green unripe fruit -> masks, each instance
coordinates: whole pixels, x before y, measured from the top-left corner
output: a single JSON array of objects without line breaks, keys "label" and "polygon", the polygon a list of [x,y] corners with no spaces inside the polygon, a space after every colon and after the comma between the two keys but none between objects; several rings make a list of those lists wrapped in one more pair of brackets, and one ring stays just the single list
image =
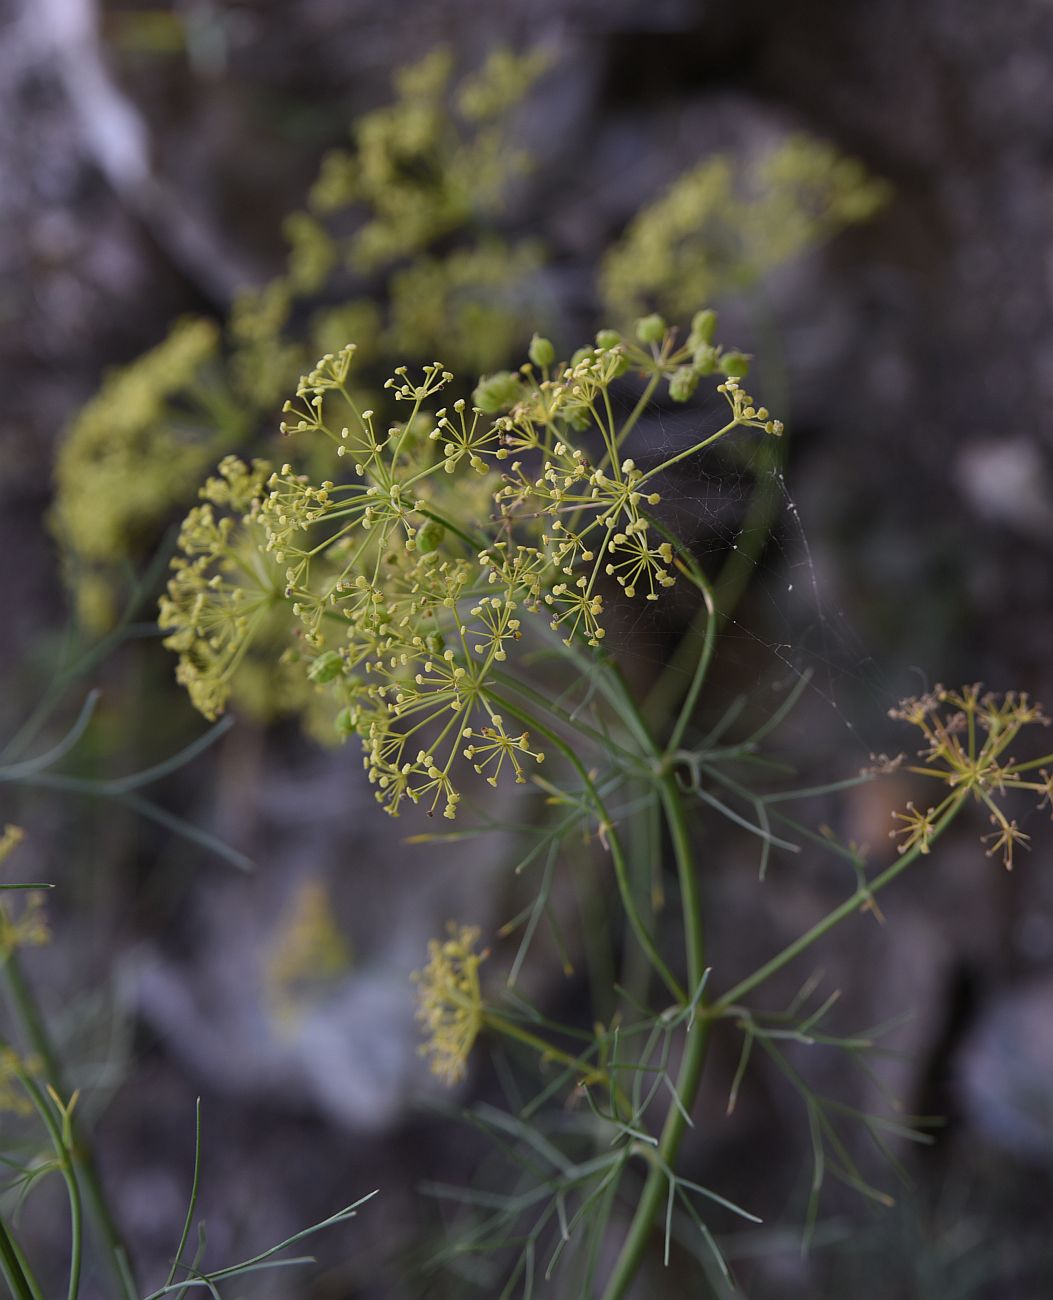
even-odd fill
[{"label": "green unripe fruit", "polygon": [[445,650],[446,644],[445,638],[440,632],[432,632],[425,639],[425,643],[427,648],[432,654],[439,655]]},{"label": "green unripe fruit", "polygon": [[522,389],[518,376],[506,370],[482,378],[473,393],[473,403],[486,414],[496,414],[508,410],[522,398]]},{"label": "green unripe fruit", "polygon": [[734,351],[723,354],[719,360],[719,367],[724,374],[729,377],[739,378],[743,377],[748,373],[750,359],[748,355]]},{"label": "green unripe fruit", "polygon": [[713,373],[717,366],[718,357],[717,350],[710,344],[702,343],[695,348],[693,355],[695,369],[699,375],[709,375]]},{"label": "green unripe fruit", "polygon": [[688,343],[689,347],[696,348],[703,344],[708,345],[712,344],[715,334],[717,319],[716,312],[711,309],[705,309],[696,313],[693,318]]},{"label": "green unripe fruit", "polygon": [[429,518],[417,531],[414,540],[418,551],[424,554],[428,554],[434,552],[444,539],[446,530],[444,526],[437,521]]},{"label": "green unripe fruit", "polygon": [[308,670],[308,676],[311,681],[317,684],[326,684],[336,679],[343,672],[343,660],[338,651],[327,651],[315,659]]},{"label": "green unripe fruit", "polygon": [[695,368],[691,366],[681,366],[674,372],[669,382],[669,395],[672,400],[679,402],[686,402],[692,397],[698,387],[699,375]]},{"label": "green unripe fruit", "polygon": [[666,333],[666,323],[662,317],[656,313],[636,320],[636,334],[639,341],[645,344],[659,344]]},{"label": "green unripe fruit", "polygon": [[346,738],[356,733],[356,729],[352,708],[348,706],[339,711],[334,724],[336,732],[341,736]]},{"label": "green unripe fruit", "polygon": [[534,333],[528,352],[529,357],[531,362],[538,367],[545,368],[552,366],[555,361],[556,356],[554,347],[550,340]]},{"label": "green unripe fruit", "polygon": [[598,349],[602,351],[607,351],[612,349],[618,345],[621,341],[621,335],[616,331],[612,329],[605,329],[598,332],[596,336],[596,344]]}]

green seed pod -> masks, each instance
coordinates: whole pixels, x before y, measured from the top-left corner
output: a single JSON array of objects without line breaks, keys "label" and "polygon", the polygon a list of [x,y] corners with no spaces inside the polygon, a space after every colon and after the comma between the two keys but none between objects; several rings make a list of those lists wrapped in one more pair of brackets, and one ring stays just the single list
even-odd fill
[{"label": "green seed pod", "polygon": [[556,358],[554,346],[548,339],[534,333],[528,352],[531,362],[538,367],[545,368],[552,366]]},{"label": "green seed pod", "polygon": [[473,394],[473,403],[486,414],[496,414],[509,409],[517,403],[522,396],[522,387],[517,376],[509,371],[503,371],[481,378]]},{"label": "green seed pod", "polygon": [[678,402],[686,402],[692,397],[698,386],[700,376],[694,367],[685,365],[678,368],[671,377],[669,383],[669,395],[672,400]]},{"label": "green seed pod", "polygon": [[717,367],[718,352],[711,344],[703,343],[695,347],[693,355],[694,365],[699,375],[711,375]]},{"label": "green seed pod", "polygon": [[338,651],[327,651],[315,659],[308,670],[308,676],[311,681],[317,684],[326,684],[334,680],[341,675],[343,668],[343,660]]},{"label": "green seed pod", "polygon": [[714,339],[717,321],[716,312],[711,309],[706,309],[698,312],[694,315],[688,340],[688,346],[693,349],[703,345],[711,345]]},{"label": "green seed pod", "polygon": [[635,327],[638,340],[645,344],[655,344],[660,343],[666,332],[666,321],[656,313],[637,320]]},{"label": "green seed pod", "polygon": [[733,351],[723,354],[719,359],[719,367],[724,374],[729,377],[739,378],[743,377],[748,373],[750,360],[749,356],[740,352]]},{"label": "green seed pod", "polygon": [[444,526],[434,519],[429,519],[417,530],[415,538],[416,549],[423,554],[428,554],[434,552],[444,539],[446,530]]},{"label": "green seed pod", "polygon": [[621,341],[621,336],[616,330],[610,329],[603,329],[596,334],[596,345],[599,350],[604,351],[609,351],[618,345]]},{"label": "green seed pod", "polygon": [[427,648],[432,654],[439,655],[445,650],[446,642],[444,636],[438,632],[431,632],[425,639],[425,643]]}]

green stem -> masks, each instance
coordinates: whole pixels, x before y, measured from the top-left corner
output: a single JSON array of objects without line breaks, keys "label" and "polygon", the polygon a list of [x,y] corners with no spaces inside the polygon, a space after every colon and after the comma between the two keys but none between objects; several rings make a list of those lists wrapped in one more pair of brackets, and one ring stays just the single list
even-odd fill
[{"label": "green stem", "polygon": [[438,513],[430,507],[425,507],[416,512],[425,518],[440,525],[450,532],[458,537],[476,553],[486,549],[489,544],[488,539],[472,536],[466,533],[445,516]]},{"label": "green stem", "polygon": [[[137,1293],[120,1263],[120,1258],[129,1259],[127,1250],[111,1213],[89,1146],[74,1123],[71,1155],[76,1173],[83,1185],[87,1207],[94,1231],[101,1244],[120,1294],[133,1300]],[[9,951],[6,956],[0,955],[0,963],[8,999],[25,1039],[43,1065],[48,1081],[58,1094],[65,1095],[61,1067],[33,996],[25,981],[16,953]]]},{"label": "green stem", "polygon": [[681,560],[682,566],[703,596],[706,622],[701,649],[696,661],[690,684],[669,738],[666,753],[674,752],[679,748],[685,731],[692,718],[715,651],[716,637],[719,627],[713,591],[701,567],[690,554],[685,554]]},{"label": "green stem", "polygon": [[1040,758],[1022,763],[1011,763],[1004,771],[1009,774],[1014,776],[1018,774],[1047,766],[1053,765],[1053,754],[1048,754]]},{"label": "green stem", "polygon": [[[640,1267],[652,1235],[655,1220],[668,1189],[668,1170],[673,1168],[686,1128],[685,1112],[689,1113],[697,1094],[705,1058],[710,1024],[744,996],[784,967],[891,883],[922,854],[921,843],[912,847],[868,886],[861,886],[853,896],[711,1006],[700,1008],[698,1020],[691,1021],[676,1088],[682,1106],[671,1106],[630,1227],[603,1296],[603,1300],[622,1300]],[[663,805],[675,852],[682,897],[689,972],[692,985],[698,989],[704,976],[700,909],[693,858],[679,792],[672,776],[665,776],[661,788]],[[950,823],[965,801],[964,792],[937,823],[928,843],[934,841]]]},{"label": "green stem", "polygon": [[[687,1039],[675,1090],[680,1103],[669,1108],[656,1151],[647,1153],[652,1163],[625,1240],[604,1294],[604,1300],[621,1300],[638,1271],[653,1233],[655,1219],[668,1187],[669,1171],[675,1164],[701,1080],[709,1033],[709,1019],[692,1016],[688,1023]],[[689,987],[697,997],[706,976],[701,904],[695,859],[681,796],[674,774],[664,771],[657,784],[673,848],[680,891]],[[619,671],[614,667],[612,677],[620,702],[644,747],[657,762],[662,757]],[[689,705],[692,709],[707,670],[713,642],[696,669]],[[703,595],[709,591],[701,575]]]},{"label": "green stem", "polygon": [[[724,627],[742,596],[750,575],[755,571],[771,534],[777,497],[769,481],[757,481],[740,535],[743,540],[727,555],[714,582],[710,584],[692,556],[681,551],[681,558],[690,561],[693,576],[705,599],[705,608],[699,610],[681,638],[669,661],[651,688],[645,706],[646,715],[657,723],[672,711],[680,689],[679,684],[687,674],[689,665],[706,655],[709,639]],[[666,533],[667,539],[681,549],[675,538]],[[690,710],[682,710],[681,717],[690,717]],[[698,574],[702,576],[705,586],[697,581]]]},{"label": "green stem", "polygon": [[608,1089],[613,1104],[627,1117],[633,1113],[630,1100],[608,1071],[558,1047],[514,1021],[488,1009],[484,1013],[484,1022],[493,1031],[522,1043],[538,1053],[542,1059],[551,1059],[575,1071],[584,1080],[594,1079],[600,1081]]},{"label": "green stem", "polygon": [[82,1205],[79,1185],[73,1162],[73,1134],[71,1117],[72,1103],[63,1110],[57,1099],[57,1093],[53,1091],[51,1100],[59,1107],[62,1118],[62,1128],[55,1121],[50,1102],[20,1065],[16,1065],[15,1070],[22,1086],[29,1096],[48,1133],[56,1158],[56,1163],[66,1185],[70,1210],[70,1258],[67,1300],[77,1300],[79,1295],[83,1250]]},{"label": "green stem", "polygon": [[655,466],[642,476],[639,482],[641,487],[656,476],[666,471],[674,465],[692,456],[721,439],[738,426],[740,421],[736,418],[723,427],[699,442],[694,444]]},{"label": "green stem", "polygon": [[611,817],[586,767],[570,745],[557,733],[504,697],[488,692],[491,701],[543,736],[565,756],[580,777],[589,800],[598,816],[602,836],[609,847],[621,900],[638,941],[646,953],[656,972],[678,1003],[687,1004],[687,996],[659,952],[641,916],[632,891],[630,875],[622,844]]},{"label": "green stem", "polygon": [[[696,1099],[708,1044],[709,1020],[692,1018],[688,1023],[686,1043],[676,1085],[680,1105],[671,1105],[627,1235],[603,1295],[603,1300],[622,1300],[639,1269],[652,1236],[655,1220],[668,1189],[668,1170],[674,1167],[687,1125],[687,1117]],[[695,862],[681,799],[674,778],[667,774],[661,781],[660,792],[675,855],[681,896],[690,987],[697,992],[705,976],[701,909]]]},{"label": "green stem", "polygon": [[689,987],[693,996],[705,977],[705,957],[702,927],[702,909],[695,858],[692,847],[681,795],[673,775],[667,773],[660,782],[660,795],[673,846],[684,917],[684,930]]},{"label": "green stem", "polygon": [[965,802],[966,794],[962,792],[935,825],[927,842],[915,844],[869,884],[860,886],[850,898],[829,913],[806,932],[752,974],[741,981],[709,1007],[706,1014],[711,1020],[723,1015],[743,997],[762,984],[804,952],[836,926],[868,903],[901,874],[936,840],[954,819]]},{"label": "green stem", "polygon": [[641,767],[639,756],[614,740],[609,734],[598,730],[560,706],[541,692],[531,688],[526,682],[496,668],[491,675],[504,687],[515,691],[557,718],[566,725],[590,739],[606,754],[617,754],[627,766]]},{"label": "green stem", "polygon": [[38,1300],[40,1293],[27,1277],[19,1251],[2,1220],[0,1220],[0,1271],[8,1285],[14,1300]]},{"label": "green stem", "polygon": [[655,372],[649,379],[632,411],[616,435],[616,444],[619,448],[624,442],[637,423],[650,402],[661,379],[661,372]]},{"label": "green stem", "polygon": [[[650,402],[661,379],[661,372],[657,371],[651,375],[633,409],[615,436],[614,445],[616,450],[620,448],[639,420]],[[609,463],[614,463],[609,446],[596,467],[604,470]]]},{"label": "green stem", "polygon": [[484,1021],[489,1028],[502,1035],[516,1040],[532,1048],[544,1058],[553,1060],[583,1074],[602,1075],[603,1071],[597,1071],[596,1067],[585,1062],[580,1058],[558,1047],[515,1022],[488,1009],[484,1013]]}]

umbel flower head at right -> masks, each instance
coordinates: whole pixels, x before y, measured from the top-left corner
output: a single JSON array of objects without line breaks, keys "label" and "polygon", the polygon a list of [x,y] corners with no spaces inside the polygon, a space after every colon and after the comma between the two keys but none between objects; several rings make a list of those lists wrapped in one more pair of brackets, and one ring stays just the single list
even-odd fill
[{"label": "umbel flower head at right", "polygon": [[909,801],[904,812],[893,812],[893,818],[901,824],[889,834],[899,840],[899,853],[915,848],[925,855],[942,819],[970,796],[985,807],[993,830],[982,838],[989,845],[988,856],[999,855],[1006,869],[1012,869],[1015,850],[1029,848],[1030,837],[1006,810],[1006,799],[1013,791],[1030,794],[1053,813],[1053,776],[1045,765],[1053,765],[1053,756],[1019,762],[1010,751],[1023,730],[1050,725],[1041,707],[1022,692],[986,693],[978,682],[952,692],[939,685],[929,694],[905,700],[889,715],[916,728],[925,740],[914,764],[907,764],[905,770],[941,784],[947,791],[940,800],[921,809]]}]

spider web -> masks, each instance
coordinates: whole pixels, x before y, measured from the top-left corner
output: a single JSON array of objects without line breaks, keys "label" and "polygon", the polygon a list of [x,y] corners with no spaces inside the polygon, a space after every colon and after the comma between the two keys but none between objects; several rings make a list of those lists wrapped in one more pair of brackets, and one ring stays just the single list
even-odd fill
[{"label": "spider web", "polygon": [[[772,458],[769,436],[742,429],[729,436],[737,442],[717,445],[681,462],[662,479],[659,514],[692,548],[711,581],[719,580],[724,564],[736,554],[745,575],[742,597],[724,617],[717,657],[748,664],[753,675],[747,694],[773,711],[793,688],[803,689],[812,704],[825,706],[852,749],[868,759],[878,746],[887,710],[902,692],[869,652],[837,601],[832,550],[824,544],[814,545],[792,489],[793,433],[781,446],[784,456]],[[670,615],[664,595],[658,602],[620,600],[610,643],[624,661],[636,663],[644,674],[659,673],[670,664]],[[651,406],[631,452],[642,468],[662,462],[723,423],[724,412],[716,400],[675,409]],[[769,496],[765,519],[751,521],[751,507],[759,493]],[[685,687],[692,665],[681,669]],[[789,470],[771,461],[789,459]]]}]

